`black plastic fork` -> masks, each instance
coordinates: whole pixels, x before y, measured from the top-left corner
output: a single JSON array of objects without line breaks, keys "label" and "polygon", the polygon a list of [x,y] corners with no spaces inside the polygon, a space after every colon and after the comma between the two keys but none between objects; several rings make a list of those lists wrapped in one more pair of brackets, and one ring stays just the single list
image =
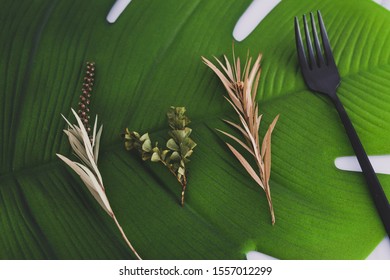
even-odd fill
[{"label": "black plastic fork", "polygon": [[371,164],[355,130],[336,92],[341,80],[334,59],[325,27],[319,10],[317,11],[320,30],[322,41],[321,45],[317,31],[313,13],[310,13],[312,34],[314,45],[314,49],[312,42],[307,21],[305,15],[303,15],[303,20],[306,43],[306,52],[302,39],[298,18],[295,16],[295,33],[298,58],[304,80],[310,90],[326,95],[331,99],[340,117],[362,170],[376,207],[387,233],[390,237],[390,205]]}]

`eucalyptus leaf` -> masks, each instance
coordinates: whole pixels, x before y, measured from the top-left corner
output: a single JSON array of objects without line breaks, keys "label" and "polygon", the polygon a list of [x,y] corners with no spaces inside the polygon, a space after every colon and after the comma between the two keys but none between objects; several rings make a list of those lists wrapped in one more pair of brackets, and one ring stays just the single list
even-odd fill
[{"label": "eucalyptus leaf", "polygon": [[[110,25],[104,20],[114,1],[37,0],[33,1],[0,0],[0,43],[1,62],[0,105],[0,259],[119,259],[134,258],[109,218],[75,175],[56,156],[57,152],[72,158],[61,115],[70,118],[69,108],[77,106],[82,82],[81,74],[85,61],[94,60],[97,66],[94,89],[90,107],[93,114],[98,113],[105,130],[100,143],[99,167],[112,208],[143,259],[243,259],[248,251],[257,250],[281,259],[363,259],[372,251],[385,234],[362,175],[335,170],[333,162],[336,157],[353,154],[337,115],[328,100],[308,91],[302,79],[296,58],[293,18],[320,9],[322,13],[342,79],[339,94],[369,155],[389,153],[390,125],[390,59],[389,12],[370,0],[283,0],[242,43],[234,42],[236,56],[245,57],[248,48],[252,55],[262,52],[263,58],[258,97],[265,128],[279,112],[280,117],[272,135],[272,165],[270,184],[277,223],[270,225],[267,201],[263,193],[223,143],[229,139],[214,128],[236,133],[223,119],[236,123],[235,113],[223,97],[225,90],[219,80],[201,61],[201,56],[222,58],[232,52],[232,28],[251,1],[215,0],[166,1],[134,0],[115,23]],[[138,131],[150,130],[152,139],[166,139],[167,128],[164,114],[173,103],[185,106],[191,114],[192,139],[198,144],[189,164],[189,191],[186,195],[186,208],[177,204],[178,185],[175,178],[160,165],[144,164],[124,150],[119,134],[125,126]],[[390,198],[390,177],[385,175],[378,177]]]},{"label": "eucalyptus leaf", "polygon": [[[143,142],[149,140],[150,143],[150,138],[148,133],[143,134],[140,138],[138,135],[140,135],[136,132],[134,132],[134,135],[138,136],[140,141]],[[151,143],[150,144],[151,146]]]},{"label": "eucalyptus leaf", "polygon": [[142,150],[146,152],[148,152],[152,151],[151,139],[150,141],[150,139],[146,139],[143,143],[142,146]]},{"label": "eucalyptus leaf", "polygon": [[172,138],[168,140],[166,144],[167,148],[171,149],[169,150],[178,151],[179,149],[179,147],[173,139]]},{"label": "eucalyptus leaf", "polygon": [[156,152],[154,152],[151,157],[151,161],[153,162],[157,162],[161,160],[161,159],[160,155]]},{"label": "eucalyptus leaf", "polygon": [[173,161],[180,161],[181,158],[179,153],[176,151],[174,151],[170,157],[170,160]]}]

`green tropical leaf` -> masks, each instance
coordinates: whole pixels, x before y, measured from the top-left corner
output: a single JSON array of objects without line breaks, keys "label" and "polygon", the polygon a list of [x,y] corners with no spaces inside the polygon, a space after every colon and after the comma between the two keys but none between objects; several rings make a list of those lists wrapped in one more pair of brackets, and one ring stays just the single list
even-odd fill
[{"label": "green tropical leaf", "polygon": [[[57,152],[71,157],[61,113],[72,121],[70,108],[78,105],[84,61],[96,61],[96,82],[91,99],[92,116],[97,113],[105,128],[100,145],[99,165],[111,205],[124,230],[143,259],[242,259],[249,250],[257,250],[281,259],[364,259],[386,235],[361,174],[338,171],[333,165],[334,157],[353,154],[337,115],[328,100],[306,90],[297,64],[292,17],[320,9],[324,18],[342,78],[339,94],[369,154],[389,154],[390,118],[390,50],[389,11],[368,0],[321,1],[283,0],[245,41],[235,44],[236,55],[245,56],[249,48],[252,55],[264,52],[258,98],[265,128],[280,113],[279,121],[273,133],[271,188],[276,218],[276,226],[271,226],[267,202],[263,192],[246,173],[224,143],[228,138],[214,129],[230,130],[222,119],[234,120],[235,114],[224,99],[224,89],[218,79],[201,61],[201,56],[210,57],[231,53],[233,26],[251,1],[216,0],[166,1],[134,0],[114,24],[108,24],[104,19],[114,1],[37,0],[33,1],[1,0],[0,55],[0,80],[0,259],[115,259],[134,258],[111,220],[88,192],[79,178],[56,157]],[[125,129],[151,133],[151,138],[166,143],[167,127],[165,113],[170,106],[186,106],[191,121],[192,137],[198,145],[190,160],[185,208],[179,206],[180,187],[175,179],[163,166],[142,162],[137,155],[125,151],[119,134]],[[379,176],[386,193],[390,196],[390,176]]]}]

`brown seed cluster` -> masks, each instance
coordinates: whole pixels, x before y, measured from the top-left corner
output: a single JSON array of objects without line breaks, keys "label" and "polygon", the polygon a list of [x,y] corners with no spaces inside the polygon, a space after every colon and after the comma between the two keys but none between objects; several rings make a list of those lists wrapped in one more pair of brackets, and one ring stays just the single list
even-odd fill
[{"label": "brown seed cluster", "polygon": [[86,65],[86,71],[83,82],[82,89],[82,93],[80,96],[80,98],[78,114],[84,125],[88,133],[92,132],[91,131],[91,128],[89,122],[90,117],[89,113],[90,111],[89,107],[92,90],[94,83],[95,67],[95,63],[93,62],[87,62]]}]

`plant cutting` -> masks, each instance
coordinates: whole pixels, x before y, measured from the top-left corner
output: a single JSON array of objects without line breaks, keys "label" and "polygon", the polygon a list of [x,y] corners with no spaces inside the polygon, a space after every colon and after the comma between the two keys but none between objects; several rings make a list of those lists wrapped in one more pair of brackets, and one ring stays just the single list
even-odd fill
[{"label": "plant cutting", "polygon": [[137,258],[141,260],[141,258],[128,239],[117,219],[110,205],[107,195],[106,195],[102,177],[97,165],[98,161],[100,139],[103,127],[102,124],[97,132],[97,115],[94,123],[93,130],[90,129],[89,122],[89,108],[85,105],[89,105],[89,98],[92,90],[94,71],[95,70],[94,63],[87,63],[87,69],[83,84],[82,93],[80,97],[79,110],[78,115],[72,108],[71,110],[78,124],[72,124],[62,115],[69,127],[63,131],[67,136],[73,152],[79,161],[73,161],[60,154],[56,155],[69,166],[75,173],[79,175],[81,179],[92,195],[99,204],[114,221],[126,243]]},{"label": "plant cutting", "polygon": [[171,107],[167,113],[168,123],[171,129],[169,133],[170,138],[166,143],[166,149],[159,148],[157,142],[153,147],[148,133],[141,135],[137,132],[126,129],[123,136],[125,143],[125,148],[129,151],[134,149],[138,151],[144,161],[149,160],[152,162],[160,162],[173,174],[181,185],[182,189],[181,196],[181,205],[184,206],[185,197],[185,193],[187,186],[187,172],[186,168],[189,158],[192,154],[196,144],[190,137],[192,129],[186,126],[191,122],[185,114],[186,110],[185,107]]},{"label": "plant cutting", "polygon": [[225,98],[230,104],[238,115],[240,122],[236,123],[225,119],[224,121],[240,132],[245,140],[243,141],[231,134],[220,130],[219,131],[233,140],[248,152],[253,159],[256,165],[257,173],[246,157],[230,144],[226,143],[228,147],[255,182],[263,189],[266,195],[269,206],[271,216],[272,224],[275,224],[275,216],[271,196],[269,182],[271,171],[271,135],[278,119],[280,115],[277,115],[270,125],[260,146],[259,132],[262,115],[259,115],[259,110],[256,98],[261,71],[260,61],[263,55],[259,54],[252,67],[252,57],[248,56],[241,72],[241,62],[239,57],[236,59],[233,51],[233,64],[230,63],[226,56],[224,56],[225,66],[219,59],[215,58],[218,63],[225,73],[224,73],[215,65],[207,59],[202,57],[204,63],[215,72],[223,84],[228,94]]}]

